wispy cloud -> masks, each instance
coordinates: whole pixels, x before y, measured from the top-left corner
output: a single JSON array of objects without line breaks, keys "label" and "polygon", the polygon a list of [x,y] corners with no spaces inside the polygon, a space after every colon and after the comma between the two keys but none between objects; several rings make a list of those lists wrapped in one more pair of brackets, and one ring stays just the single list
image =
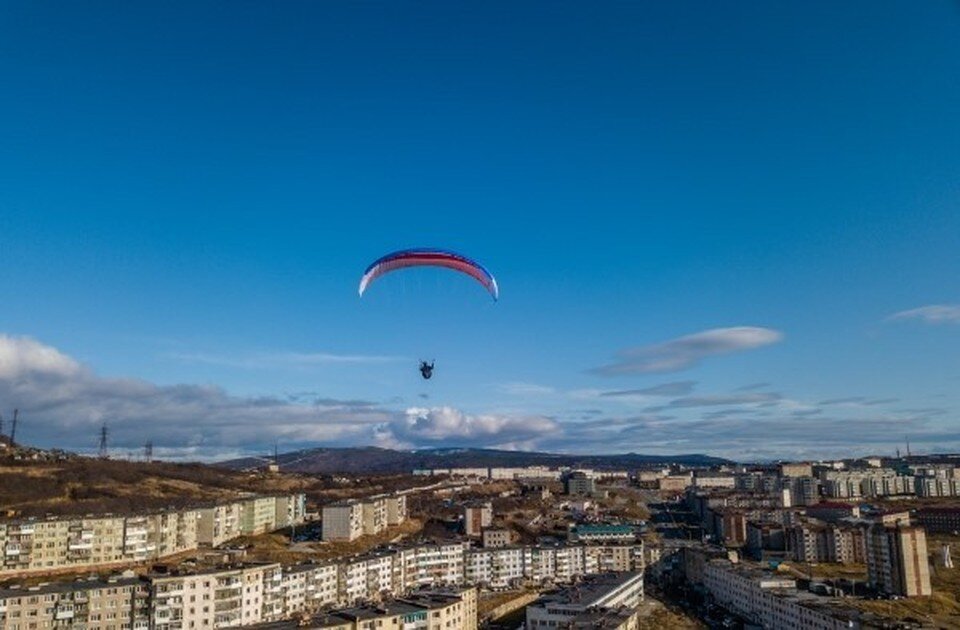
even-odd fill
[{"label": "wispy cloud", "polygon": [[783,339],[783,333],[769,328],[741,326],[736,327],[712,329],[666,341],[658,344],[619,351],[616,362],[591,370],[594,374],[605,376],[681,371],[696,366],[705,358],[755,349],[777,343]]},{"label": "wispy cloud", "polygon": [[556,389],[552,387],[533,383],[519,382],[512,382],[499,385],[498,390],[509,395],[522,396],[541,396],[556,394]]},{"label": "wispy cloud", "polygon": [[246,369],[261,369],[282,367],[299,368],[332,364],[354,364],[359,365],[397,362],[405,360],[403,357],[383,355],[340,354],[320,352],[313,353],[291,352],[260,353],[245,355],[225,355],[196,352],[177,352],[165,354],[167,357],[187,363],[196,363]]},{"label": "wispy cloud", "polygon": [[766,403],[779,401],[782,397],[779,393],[743,393],[742,394],[726,395],[711,395],[679,398],[669,402],[665,407],[672,408],[681,408],[704,407],[751,404]]},{"label": "wispy cloud", "polygon": [[891,315],[886,318],[889,321],[895,321],[916,320],[928,324],[960,324],[960,305],[928,305],[920,307],[898,312]]},{"label": "wispy cloud", "polygon": [[645,396],[682,396],[691,393],[695,387],[697,383],[696,381],[677,381],[644,388],[601,392],[600,397],[622,397]]}]

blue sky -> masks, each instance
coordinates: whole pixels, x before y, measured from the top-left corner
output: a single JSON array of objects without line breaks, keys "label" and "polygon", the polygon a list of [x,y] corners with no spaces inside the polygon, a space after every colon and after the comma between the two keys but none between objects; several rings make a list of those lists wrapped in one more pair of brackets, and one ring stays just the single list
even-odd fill
[{"label": "blue sky", "polygon": [[[960,449],[960,285],[960,38],[960,6],[952,2],[777,3],[404,3],[102,2],[58,6],[9,1],[0,6],[0,276],[5,303],[0,315],[0,413],[21,407],[25,440],[89,450],[100,422],[109,422],[119,449],[151,440],[170,457],[214,457],[284,444],[480,445],[572,451],[705,452],[739,458],[890,452],[909,435],[916,450]],[[360,301],[355,288],[365,265],[385,251],[422,244],[457,249],[484,262],[499,279],[502,299],[494,305],[479,286],[450,272],[410,271],[383,278]],[[424,384],[415,370],[417,358],[436,358],[437,377]]]}]

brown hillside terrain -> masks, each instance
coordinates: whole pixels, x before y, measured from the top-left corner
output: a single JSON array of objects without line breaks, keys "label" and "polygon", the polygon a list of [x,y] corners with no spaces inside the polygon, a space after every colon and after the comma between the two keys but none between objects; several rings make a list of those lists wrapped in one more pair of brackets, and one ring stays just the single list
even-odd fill
[{"label": "brown hillside terrain", "polygon": [[169,508],[182,508],[237,498],[243,493],[273,494],[278,493],[303,492],[311,505],[320,505],[346,497],[358,497],[412,486],[418,482],[408,477],[378,477],[359,480],[338,480],[320,476],[236,471],[193,463],[189,464],[128,462],[78,457],[56,462],[0,462],[0,515],[28,517],[49,515],[124,514]]}]

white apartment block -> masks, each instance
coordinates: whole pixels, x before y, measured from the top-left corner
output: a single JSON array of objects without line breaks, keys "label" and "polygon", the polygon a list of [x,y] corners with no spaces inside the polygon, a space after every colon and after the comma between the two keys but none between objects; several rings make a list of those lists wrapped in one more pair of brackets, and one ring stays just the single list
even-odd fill
[{"label": "white apartment block", "polygon": [[464,570],[465,582],[471,584],[482,585],[494,589],[504,589],[520,583],[524,578],[524,554],[522,548],[503,548],[471,550],[466,553]]},{"label": "white apartment block", "polygon": [[322,537],[324,541],[352,541],[363,535],[363,504],[357,501],[344,501],[324,506],[322,513]]},{"label": "white apartment block", "polygon": [[834,601],[798,592],[795,581],[791,578],[735,564],[725,560],[713,560],[706,564],[703,571],[704,585],[718,603],[741,616],[764,628],[775,628],[779,630],[847,630],[861,627],[859,612],[845,607]]},{"label": "white apartment block", "polygon": [[586,579],[575,587],[543,597],[526,608],[526,626],[527,630],[542,628],[563,628],[573,619],[585,613],[608,610],[615,611],[624,609],[631,610],[640,605],[644,596],[644,581],[642,572],[626,572],[599,574]]}]

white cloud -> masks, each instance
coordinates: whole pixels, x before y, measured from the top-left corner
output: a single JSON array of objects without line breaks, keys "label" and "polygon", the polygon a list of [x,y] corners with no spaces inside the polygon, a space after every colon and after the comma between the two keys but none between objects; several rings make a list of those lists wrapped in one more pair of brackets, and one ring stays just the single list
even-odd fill
[{"label": "white cloud", "polygon": [[405,414],[379,427],[377,434],[380,444],[403,445],[443,444],[450,445],[462,445],[466,443],[483,446],[500,446],[519,443],[528,443],[552,434],[557,431],[559,425],[553,420],[542,416],[518,416],[502,414],[467,414],[457,409],[447,406],[427,408],[414,407],[407,410]]},{"label": "white cloud", "polygon": [[928,305],[916,308],[899,312],[889,316],[886,320],[893,321],[918,320],[927,324],[960,324],[960,305]]},{"label": "white cloud", "polygon": [[705,358],[759,348],[779,342],[784,337],[781,332],[768,328],[743,326],[708,330],[653,345],[619,351],[616,362],[592,370],[593,373],[605,376],[681,371],[696,366]]}]

